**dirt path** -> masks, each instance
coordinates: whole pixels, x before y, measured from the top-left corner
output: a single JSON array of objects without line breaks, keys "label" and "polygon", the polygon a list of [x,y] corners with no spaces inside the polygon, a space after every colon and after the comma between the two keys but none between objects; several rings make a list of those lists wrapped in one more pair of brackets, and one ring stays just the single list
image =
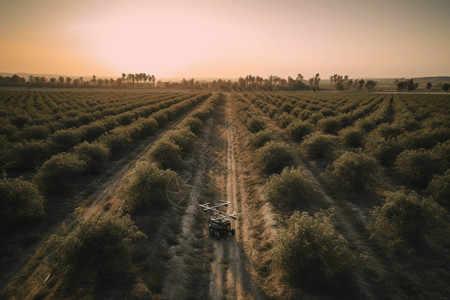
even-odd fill
[{"label": "dirt path", "polygon": [[[183,175],[184,179],[190,177],[189,184],[193,187],[189,202],[181,219],[181,232],[176,236],[177,244],[170,248],[170,258],[167,263],[167,274],[165,275],[162,294],[164,298],[171,299],[203,298],[214,299],[265,299],[264,295],[253,278],[250,263],[244,248],[252,247],[248,242],[250,233],[249,220],[252,216],[249,212],[246,202],[248,198],[242,181],[238,159],[239,152],[235,126],[230,111],[231,102],[227,94],[225,103],[217,110],[215,118],[209,122],[208,127],[199,137],[193,159],[188,163],[190,167]],[[210,238],[207,225],[210,215],[197,208],[199,203],[215,203],[222,199],[232,202],[227,208],[227,213],[242,212],[236,221],[232,220],[232,228],[236,228],[236,235],[216,240]],[[201,271],[205,275],[198,275]]]},{"label": "dirt path", "polygon": [[239,168],[236,157],[239,152],[236,137],[236,127],[230,113],[230,101],[228,98],[226,110],[226,120],[227,124],[232,124],[225,130],[227,147],[226,150],[226,200],[232,203],[227,208],[227,213],[242,212],[236,221],[231,220],[232,227],[236,229],[236,236],[222,240],[214,241],[214,259],[212,263],[212,270],[210,284],[209,295],[211,299],[221,299],[224,297],[228,299],[263,299],[264,297],[260,289],[251,276],[251,268],[249,260],[244,250],[244,245],[245,237],[249,235],[250,229],[248,225],[248,220],[253,216],[248,212],[247,197],[246,192],[240,177]]}]

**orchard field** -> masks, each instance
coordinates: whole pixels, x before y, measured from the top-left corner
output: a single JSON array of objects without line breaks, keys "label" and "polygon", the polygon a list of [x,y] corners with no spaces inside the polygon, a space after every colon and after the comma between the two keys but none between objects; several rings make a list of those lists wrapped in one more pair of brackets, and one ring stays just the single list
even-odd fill
[{"label": "orchard field", "polygon": [[[0,166],[3,173],[0,183],[0,297],[7,299],[125,299],[268,299],[291,298],[358,299],[405,298],[443,299],[450,297],[450,96],[443,94],[401,94],[302,92],[178,92],[143,90],[94,91],[74,90],[5,90],[0,90]],[[232,224],[236,231],[235,237],[213,240],[208,233],[208,214],[197,208],[200,203],[216,203],[220,200],[231,201],[226,213],[243,212]]]}]

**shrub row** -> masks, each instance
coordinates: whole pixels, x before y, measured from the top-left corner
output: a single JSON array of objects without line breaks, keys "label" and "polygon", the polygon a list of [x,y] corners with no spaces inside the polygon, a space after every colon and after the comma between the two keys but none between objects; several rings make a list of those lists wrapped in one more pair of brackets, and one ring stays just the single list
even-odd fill
[{"label": "shrub row", "polygon": [[[116,157],[122,154],[127,150],[134,140],[141,138],[145,134],[153,134],[156,129],[156,121],[153,118],[141,120],[128,126],[122,126],[113,130],[113,131],[100,137],[98,142],[88,143],[86,142],[74,148],[73,151],[68,153],[64,152],[53,156],[48,160],[39,168],[34,176],[33,180],[43,192],[48,193],[56,192],[60,193],[69,191],[73,185],[74,181],[81,176],[88,173],[98,171],[111,156]],[[204,100],[210,94],[204,94],[177,104],[172,107],[159,111],[163,114],[170,115],[169,122],[184,113],[193,106]]]},{"label": "shrub row", "polygon": [[[5,166],[12,169],[32,170],[37,164],[41,163],[53,155],[69,150],[81,142],[86,141],[91,142],[99,138],[108,139],[103,136],[115,135],[116,131],[122,131],[124,127],[130,130],[129,135],[134,139],[139,139],[149,134],[148,131],[156,124],[149,124],[148,117],[154,112],[159,110],[159,114],[171,106],[174,108],[180,103],[181,99],[176,98],[168,101],[164,101],[144,108],[138,108],[136,112],[128,112],[115,116],[111,116],[103,120],[76,128],[59,130],[48,136],[46,140],[39,141],[35,140],[16,143],[7,154],[3,160],[7,162]],[[30,156],[35,157],[30,160]]]},{"label": "shrub row", "polygon": [[158,209],[164,209],[169,206],[167,190],[176,190],[183,187],[178,186],[177,173],[173,170],[181,170],[185,166],[182,158],[191,150],[199,132],[204,123],[214,112],[216,106],[222,101],[222,95],[218,94],[209,98],[209,100],[196,110],[191,113],[179,126],[179,128],[168,132],[150,148],[147,154],[148,161],[138,163],[129,175],[120,190],[120,196],[124,201],[123,208],[125,212],[133,214],[155,208]]},{"label": "shrub row", "polygon": [[18,226],[38,220],[44,216],[44,199],[35,185],[22,179],[23,178],[10,179],[5,177],[0,180],[0,223],[1,227],[0,231],[6,230],[10,230]]}]

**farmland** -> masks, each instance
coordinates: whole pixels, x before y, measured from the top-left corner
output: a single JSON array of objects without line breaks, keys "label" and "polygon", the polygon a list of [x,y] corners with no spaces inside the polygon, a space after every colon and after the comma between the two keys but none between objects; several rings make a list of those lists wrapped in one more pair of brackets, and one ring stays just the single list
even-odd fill
[{"label": "farmland", "polygon": [[[0,164],[3,174],[0,185],[1,199],[0,285],[2,297],[14,299],[107,298],[176,298],[180,295],[195,299],[262,299],[315,297],[348,298],[416,298],[438,299],[450,297],[450,226],[450,96],[439,94],[399,94],[303,92],[178,92],[143,90],[5,90],[0,90]],[[198,203],[216,203],[220,200],[231,201],[226,213],[243,212],[232,224],[237,236],[218,240],[210,239],[207,225],[209,216],[198,209]]]}]

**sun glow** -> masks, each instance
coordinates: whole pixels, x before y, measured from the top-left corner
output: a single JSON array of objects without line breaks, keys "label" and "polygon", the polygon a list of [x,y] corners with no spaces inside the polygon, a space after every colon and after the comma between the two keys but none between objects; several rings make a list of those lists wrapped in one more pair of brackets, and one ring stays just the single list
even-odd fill
[{"label": "sun glow", "polygon": [[450,70],[450,62],[446,58],[450,50],[450,41],[444,32],[450,23],[444,12],[450,8],[445,1],[434,0],[426,5],[402,1],[382,1],[376,4],[350,0],[339,2],[325,0],[314,3],[290,0],[270,1],[239,1],[231,0],[226,3],[202,0],[184,1],[174,0],[161,2],[136,0],[127,2],[81,0],[68,2],[40,1],[31,0],[27,2],[3,3],[0,21],[0,71],[106,75],[117,76],[123,72],[128,73],[146,72],[161,77],[235,77],[248,74],[262,75],[294,76],[299,72],[309,76],[319,72],[325,76],[336,73],[345,73],[354,77],[446,75]]}]

